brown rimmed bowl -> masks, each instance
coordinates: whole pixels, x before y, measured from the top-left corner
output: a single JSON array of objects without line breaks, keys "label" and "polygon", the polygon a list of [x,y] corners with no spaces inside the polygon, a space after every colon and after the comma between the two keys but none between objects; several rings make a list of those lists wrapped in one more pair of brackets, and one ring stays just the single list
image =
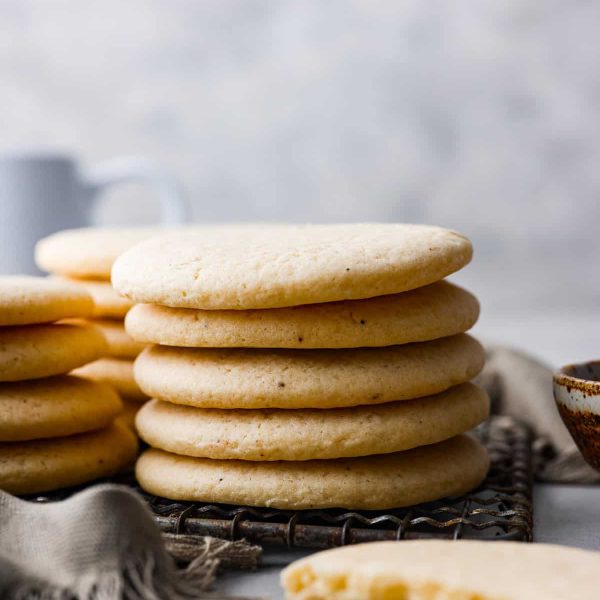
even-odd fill
[{"label": "brown rimmed bowl", "polygon": [[564,367],[554,375],[553,387],[555,400],[562,419],[579,449],[587,462],[596,469],[600,471],[600,360],[570,365]]}]

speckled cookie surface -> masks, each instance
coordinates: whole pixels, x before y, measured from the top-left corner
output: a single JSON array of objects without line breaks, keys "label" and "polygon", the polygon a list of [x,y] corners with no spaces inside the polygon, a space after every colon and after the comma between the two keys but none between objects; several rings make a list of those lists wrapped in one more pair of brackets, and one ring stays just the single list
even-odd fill
[{"label": "speckled cookie surface", "polygon": [[76,485],[102,477],[113,475],[130,465],[133,461],[137,452],[137,442],[133,433],[123,424],[117,420],[114,424],[97,431],[61,438],[22,442],[0,442],[0,488],[14,494],[29,494],[53,490]]},{"label": "speckled cookie surface", "polygon": [[476,298],[464,290],[447,282],[438,282],[428,286],[399,294],[368,299],[307,305],[286,308],[255,310],[206,310],[175,308],[146,304],[138,304],[127,314],[126,327],[131,336],[141,342],[188,347],[325,348],[379,347],[435,339],[468,331],[475,323],[480,312]]},{"label": "speckled cookie surface", "polygon": [[135,244],[165,231],[159,227],[129,228],[91,228],[86,228],[66,230],[53,234],[39,241],[36,246],[35,253],[36,262],[39,268],[51,273],[76,277],[109,280],[112,266],[117,257],[123,252]]},{"label": "speckled cookie surface", "polygon": [[428,342],[381,348],[362,348],[341,350],[202,349],[153,346],[144,350],[135,363],[135,377],[142,390],[149,396],[176,403],[209,408],[327,408],[373,404],[410,399],[435,394],[471,379],[481,370],[484,362],[484,351],[479,343],[465,333]]},{"label": "speckled cookie surface", "polygon": [[354,224],[350,225],[331,225],[216,228],[212,230],[179,232],[175,235],[159,236],[135,246],[119,257],[113,268],[112,281],[117,290],[136,302],[166,305],[174,307],[208,309],[237,309],[272,308],[344,300],[358,299],[402,292],[435,282],[458,270],[470,261],[472,250],[469,240],[455,232],[431,226],[392,224]]},{"label": "speckled cookie surface", "polygon": [[347,546],[313,554],[294,562],[282,572],[281,579],[288,600],[580,600],[595,600],[598,596],[597,573],[600,568],[600,553],[563,546],[535,543],[478,541],[474,540],[414,540],[398,542],[380,542]]},{"label": "speckled cookie surface", "polygon": [[109,281],[101,281],[81,279],[63,279],[81,287],[92,296],[94,306],[92,314],[93,318],[123,319],[132,305],[131,301],[119,295],[114,289]]},{"label": "speckled cookie surface", "polygon": [[57,376],[49,378],[11,383],[0,383],[0,441],[21,441],[64,436],[103,428],[109,425],[122,411],[122,404],[117,394],[110,386],[71,376]]},{"label": "speckled cookie surface", "polygon": [[96,319],[89,322],[98,328],[102,333],[106,341],[107,347],[107,355],[111,357],[125,359],[134,359],[146,346],[146,344],[134,341],[126,332],[123,322],[109,319]]},{"label": "speckled cookie surface", "polygon": [[0,381],[15,381],[38,378],[67,373],[73,369],[98,358],[105,353],[106,345],[103,334],[92,326],[84,325],[50,324],[0,328]]},{"label": "speckled cookie surface", "polygon": [[133,369],[133,363],[131,360],[112,358],[108,357],[97,360],[74,370],[71,374],[95,381],[106,383],[113,387],[123,399],[135,402],[145,402],[149,397],[141,391],[134,378]]},{"label": "speckled cookie surface", "polygon": [[184,457],[155,449],[148,450],[140,458],[136,467],[136,475],[142,487],[151,493],[173,499],[274,507],[284,509],[303,509],[337,507],[353,509],[382,509],[406,506],[466,492],[480,483],[488,469],[487,453],[480,443],[465,434],[440,443],[398,453],[355,458],[288,462],[284,461],[258,462]]},{"label": "speckled cookie surface", "polygon": [[93,301],[89,294],[84,290],[69,282],[55,280],[48,278],[24,276],[0,276],[0,326],[7,326],[47,323],[70,317],[86,317],[91,315],[93,310]]},{"label": "speckled cookie surface", "polygon": [[137,415],[137,428],[141,437],[151,446],[181,455],[221,459],[234,459],[258,461],[327,459],[390,453],[439,442],[469,430],[483,421],[489,414],[489,402],[485,392],[474,384],[466,383],[436,395],[415,400],[341,409],[300,409],[291,411],[278,409],[238,410],[200,409],[154,400],[146,404]]}]

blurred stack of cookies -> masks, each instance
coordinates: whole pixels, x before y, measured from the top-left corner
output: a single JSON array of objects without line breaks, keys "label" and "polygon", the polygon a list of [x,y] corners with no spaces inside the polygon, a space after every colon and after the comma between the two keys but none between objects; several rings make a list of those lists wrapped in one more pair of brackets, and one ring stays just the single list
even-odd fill
[{"label": "blurred stack of cookies", "polygon": [[74,284],[36,277],[0,276],[0,488],[16,494],[30,494],[78,484],[104,476],[112,475],[133,462],[138,448],[135,438],[123,424],[114,420],[122,412],[122,403],[112,388],[104,384],[84,380],[66,373],[102,356],[106,349],[105,339],[97,329],[89,325],[56,323],[68,318],[87,318],[93,313],[93,301],[87,292]]},{"label": "blurred stack of cookies", "polygon": [[464,333],[475,323],[480,308],[475,297],[442,279],[469,263],[472,252],[470,241],[454,232],[430,226],[356,224],[332,226],[220,228],[202,233],[191,231],[152,238],[128,250],[115,262],[112,280],[116,290],[137,304],[126,317],[127,332],[138,342],[151,345],[136,359],[135,378],[143,391],[154,398],[139,411],[136,422],[141,437],[152,447],[139,458],[136,471],[141,487],[152,493],[174,499],[266,506],[294,509],[334,507],[374,509],[404,506],[466,492],[483,480],[489,463],[484,447],[464,433],[488,417],[489,403],[485,393],[470,381],[483,367],[484,354],[480,344]]},{"label": "blurred stack of cookies", "polygon": [[116,389],[123,400],[124,408],[122,419],[132,427],[136,413],[147,398],[136,385],[133,375],[133,361],[145,346],[135,342],[125,332],[123,320],[131,306],[131,302],[117,294],[110,284],[110,274],[113,263],[117,256],[134,244],[157,233],[157,229],[147,228],[128,229],[104,228],[87,228],[60,232],[40,241],[36,249],[36,261],[39,267],[52,274],[78,285],[90,294],[95,305],[89,319],[104,335],[106,342],[106,353],[102,358],[75,371],[76,375],[95,381],[106,382]]}]

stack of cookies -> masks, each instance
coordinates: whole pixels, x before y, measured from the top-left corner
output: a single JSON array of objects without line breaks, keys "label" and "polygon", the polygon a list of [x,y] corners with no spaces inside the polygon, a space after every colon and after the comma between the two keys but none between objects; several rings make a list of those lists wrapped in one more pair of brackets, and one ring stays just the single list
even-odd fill
[{"label": "stack of cookies", "polygon": [[75,371],[76,375],[112,385],[122,398],[124,406],[123,420],[132,427],[136,412],[147,398],[136,385],[133,375],[133,361],[145,346],[133,341],[125,332],[123,320],[131,305],[129,301],[116,293],[110,283],[110,272],[114,261],[118,255],[136,243],[157,233],[156,229],[147,228],[129,229],[107,228],[87,228],[60,232],[40,241],[36,249],[36,261],[40,268],[80,286],[90,294],[94,302],[91,321],[103,334],[107,343],[105,356]]},{"label": "stack of cookies", "polygon": [[168,498],[297,509],[335,507],[374,509],[399,507],[466,492],[483,480],[489,464],[484,447],[464,433],[485,419],[490,407],[485,393],[470,381],[483,367],[484,354],[480,345],[465,333],[478,318],[478,303],[471,294],[441,279],[468,264],[472,253],[470,241],[455,232],[429,226],[360,224],[354,225],[235,227],[160,236],[134,246],[117,259],[113,269],[113,286],[136,304],[126,317],[127,332],[138,342],[151,345],[136,359],[135,377],[142,390],[153,398],[138,414],[136,422],[140,435],[152,447],[140,457],[135,471],[145,490]]},{"label": "stack of cookies", "polygon": [[0,276],[0,489],[19,494],[35,493],[73,485],[115,473],[134,461],[137,449],[136,440],[129,430],[115,419],[122,411],[121,400],[111,387],[65,374],[103,355],[106,343],[102,334],[94,326],[56,323],[67,318],[88,318],[93,312],[93,302],[88,293],[73,284],[34,277]]}]

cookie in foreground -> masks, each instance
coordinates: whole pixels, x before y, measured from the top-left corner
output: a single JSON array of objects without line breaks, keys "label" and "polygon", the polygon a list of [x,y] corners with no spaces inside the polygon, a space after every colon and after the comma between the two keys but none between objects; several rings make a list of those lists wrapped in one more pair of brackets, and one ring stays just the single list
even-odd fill
[{"label": "cookie in foreground", "polygon": [[600,569],[600,553],[555,545],[514,542],[427,540],[421,541],[379,542],[347,546],[317,553],[294,562],[282,572],[281,579],[288,600],[596,600],[598,596],[597,574]]}]

